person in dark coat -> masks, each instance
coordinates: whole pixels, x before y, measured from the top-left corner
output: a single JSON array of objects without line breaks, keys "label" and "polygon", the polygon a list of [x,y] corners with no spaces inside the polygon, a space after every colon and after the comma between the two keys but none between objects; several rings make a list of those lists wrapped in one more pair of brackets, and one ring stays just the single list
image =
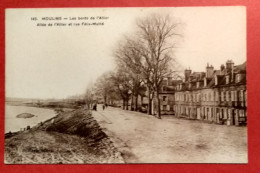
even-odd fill
[{"label": "person in dark coat", "polygon": [[94,104],[93,106],[93,110],[97,111],[97,104]]}]

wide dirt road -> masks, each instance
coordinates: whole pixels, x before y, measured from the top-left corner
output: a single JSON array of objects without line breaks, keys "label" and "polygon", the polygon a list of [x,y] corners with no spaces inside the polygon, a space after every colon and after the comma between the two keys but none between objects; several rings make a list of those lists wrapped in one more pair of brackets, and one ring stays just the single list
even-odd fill
[{"label": "wide dirt road", "polygon": [[93,111],[93,116],[111,139],[122,154],[126,163],[247,163],[247,127],[239,127],[210,124],[194,120],[181,119],[170,116],[160,119],[141,113],[121,110],[120,108],[114,108],[110,107],[104,110],[99,104],[97,111]]}]

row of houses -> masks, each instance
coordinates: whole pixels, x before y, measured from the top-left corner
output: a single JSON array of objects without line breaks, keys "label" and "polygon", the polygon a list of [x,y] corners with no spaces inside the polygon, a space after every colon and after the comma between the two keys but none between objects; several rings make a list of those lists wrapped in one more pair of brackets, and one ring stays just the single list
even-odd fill
[{"label": "row of houses", "polygon": [[246,62],[235,66],[233,61],[228,60],[225,65],[221,65],[220,69],[215,70],[213,66],[208,64],[206,68],[205,72],[193,72],[189,69],[184,70],[184,80],[174,80],[171,78],[164,79],[160,92],[161,106],[162,114],[171,114],[180,117],[184,117],[190,119],[196,119],[220,124],[233,125],[238,125],[247,124],[247,100],[246,77]]}]

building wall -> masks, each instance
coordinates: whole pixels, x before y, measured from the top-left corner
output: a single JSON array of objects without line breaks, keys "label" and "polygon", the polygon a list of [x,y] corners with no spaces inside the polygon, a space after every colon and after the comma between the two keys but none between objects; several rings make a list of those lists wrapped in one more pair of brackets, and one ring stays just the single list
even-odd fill
[{"label": "building wall", "polygon": [[234,125],[239,125],[243,123],[246,123],[247,119],[247,94],[246,87],[245,85],[242,85],[238,86],[231,86],[223,87],[219,89],[219,95],[220,95],[218,104],[217,109],[218,107],[219,122],[217,122],[221,124]]},{"label": "building wall", "polygon": [[159,95],[161,106],[161,114],[174,114],[174,109],[173,109],[175,102],[174,93],[163,93]]},{"label": "building wall", "polygon": [[202,88],[198,90],[193,90],[189,91],[185,90],[175,92],[175,102],[174,109],[176,117],[185,117],[191,119],[197,119],[205,121],[212,122],[220,124],[233,125],[239,125],[247,122],[247,96],[246,85],[241,85],[239,86],[229,86],[217,88]]}]

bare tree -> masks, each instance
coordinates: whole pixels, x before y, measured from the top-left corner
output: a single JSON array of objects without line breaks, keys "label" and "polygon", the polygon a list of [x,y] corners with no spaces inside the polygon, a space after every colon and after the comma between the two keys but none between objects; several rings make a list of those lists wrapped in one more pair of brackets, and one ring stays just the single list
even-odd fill
[{"label": "bare tree", "polygon": [[140,51],[146,62],[148,75],[147,76],[148,89],[156,92],[157,104],[157,108],[158,118],[161,118],[161,114],[159,93],[160,87],[162,82],[164,78],[169,76],[173,74],[174,72],[170,67],[174,59],[173,56],[173,48],[175,47],[175,43],[172,39],[176,36],[181,36],[175,31],[179,23],[174,23],[169,16],[163,16],[155,14],[151,14],[153,15],[138,20],[137,23],[138,30],[137,33],[139,39],[138,42],[138,50]]},{"label": "bare tree", "polygon": [[121,74],[124,70],[125,76],[124,82],[128,82],[128,89],[132,91],[132,95],[136,96],[136,109],[137,107],[138,93],[140,96],[140,91],[142,87],[146,86],[146,88],[148,99],[148,109],[147,113],[151,115],[151,108],[152,100],[154,100],[154,95],[156,95],[158,117],[161,118],[160,102],[159,93],[160,89],[163,79],[172,75],[177,71],[173,69],[175,63],[173,56],[173,48],[175,48],[175,42],[173,38],[181,35],[176,32],[176,29],[179,23],[173,21],[169,16],[165,16],[154,14],[147,17],[137,20],[137,31],[133,35],[126,37],[120,41],[114,53],[117,61],[117,65],[121,70]]},{"label": "bare tree", "polygon": [[116,58],[117,65],[122,73],[122,72],[126,74],[127,74],[126,79],[130,81],[128,81],[129,87],[130,92],[131,90],[131,108],[136,111],[138,110],[138,97],[140,94],[139,90],[140,91],[142,90],[144,82],[142,75],[141,62],[141,56],[140,52],[136,49],[134,42],[134,41],[126,37],[125,38],[124,37],[125,41],[121,41],[117,47],[117,48],[114,53],[114,55]]}]

